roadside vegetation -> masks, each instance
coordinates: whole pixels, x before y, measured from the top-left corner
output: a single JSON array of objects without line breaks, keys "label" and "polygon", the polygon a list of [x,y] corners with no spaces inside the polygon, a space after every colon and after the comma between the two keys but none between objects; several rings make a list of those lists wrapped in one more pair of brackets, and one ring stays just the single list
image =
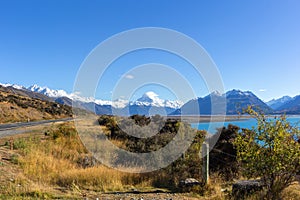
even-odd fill
[{"label": "roadside vegetation", "polygon": [[[203,131],[197,131],[191,145],[184,155],[167,167],[154,172],[146,173],[126,173],[106,167],[93,158],[82,143],[72,122],[68,122],[46,128],[38,133],[15,138],[11,148],[11,138],[1,138],[0,143],[0,154],[2,158],[0,162],[0,199],[77,199],[87,196],[93,198],[97,194],[113,192],[143,192],[156,191],[170,193],[189,194],[191,199],[230,199],[235,197],[231,195],[231,184],[240,179],[257,178],[265,181],[263,190],[249,195],[246,199],[299,199],[300,195],[298,191],[300,187],[295,178],[299,171],[299,144],[296,137],[287,137],[290,133],[291,126],[281,118],[274,122],[263,121],[265,118],[257,118],[262,124],[258,126],[258,130],[241,130],[233,125],[219,129],[219,139],[210,153],[210,171],[211,177],[209,185],[202,178],[202,160],[199,156],[202,144],[207,133]],[[180,126],[186,131],[192,129],[189,125],[176,119],[167,119],[157,134],[149,138],[137,138],[126,134],[118,125],[114,116],[101,116],[97,121],[110,141],[123,149],[134,152],[149,152],[163,147],[174,137]],[[160,116],[149,117],[134,115],[128,119],[124,118],[124,123],[135,123],[137,129],[149,124],[151,120],[160,123]],[[183,187],[180,182],[188,178],[194,178],[200,181],[197,185]],[[259,145],[255,139],[263,140],[265,145]],[[271,138],[267,137],[269,132],[279,132],[273,134]],[[288,179],[284,178],[283,174],[288,175]],[[270,140],[273,139],[271,143],[266,143]],[[177,197],[181,199],[189,197]],[[281,148],[279,144],[284,144]]]}]

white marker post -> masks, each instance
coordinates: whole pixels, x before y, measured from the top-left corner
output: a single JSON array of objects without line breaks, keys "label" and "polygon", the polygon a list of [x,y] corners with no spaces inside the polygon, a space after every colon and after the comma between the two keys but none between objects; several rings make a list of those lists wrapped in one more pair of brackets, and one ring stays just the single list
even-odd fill
[{"label": "white marker post", "polygon": [[203,165],[202,170],[203,178],[206,182],[206,184],[209,184],[209,143],[204,142],[202,145],[202,155]]}]

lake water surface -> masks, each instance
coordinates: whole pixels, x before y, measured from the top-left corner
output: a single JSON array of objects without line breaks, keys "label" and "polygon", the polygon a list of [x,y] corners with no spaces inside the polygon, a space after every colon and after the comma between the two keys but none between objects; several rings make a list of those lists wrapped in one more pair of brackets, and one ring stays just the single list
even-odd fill
[{"label": "lake water surface", "polygon": [[[205,130],[211,133],[217,132],[216,131],[216,129],[224,126],[228,127],[228,124],[232,124],[240,127],[241,128],[246,128],[251,129],[251,128],[256,126],[257,124],[255,119],[246,119],[242,120],[228,121],[223,123],[221,122],[207,122],[195,123],[191,123],[191,125],[193,128],[197,128],[199,130]],[[287,119],[291,124],[296,125],[300,125],[300,116],[288,116]]]}]

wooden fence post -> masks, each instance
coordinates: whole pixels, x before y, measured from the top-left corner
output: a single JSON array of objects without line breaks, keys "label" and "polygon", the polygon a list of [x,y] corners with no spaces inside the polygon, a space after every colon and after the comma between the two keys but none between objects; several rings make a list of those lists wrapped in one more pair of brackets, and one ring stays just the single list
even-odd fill
[{"label": "wooden fence post", "polygon": [[10,150],[13,150],[14,139],[11,137],[9,141],[10,143]]}]

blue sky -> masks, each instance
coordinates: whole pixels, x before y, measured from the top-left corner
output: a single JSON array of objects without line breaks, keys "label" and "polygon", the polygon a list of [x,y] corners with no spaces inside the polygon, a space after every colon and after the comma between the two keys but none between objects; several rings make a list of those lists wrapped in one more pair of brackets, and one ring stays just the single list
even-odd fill
[{"label": "blue sky", "polygon": [[[152,0],[146,1],[130,0],[118,1],[110,0],[96,1],[28,0],[24,1],[2,0],[0,4],[0,83],[13,83],[28,86],[34,84],[72,92],[75,79],[80,66],[86,57],[98,44],[115,34],[129,29],[145,27],[161,27],[176,30],[192,38],[204,47],[216,64],[219,70],[224,83],[225,90],[233,89],[250,90],[265,101],[285,95],[294,96],[300,94],[299,80],[300,70],[300,1],[296,0],[218,1],[164,1]],[[122,74],[131,69],[138,64],[153,62],[167,64],[187,76],[198,97],[208,93],[203,80],[194,76],[191,70],[182,69],[183,61],[161,52],[153,51],[143,51],[127,57],[122,64],[122,59],[109,71],[98,87],[102,89],[97,92],[96,97],[106,99],[111,97],[110,91]],[[155,90],[163,98],[173,98],[172,93],[165,88],[148,85],[135,91],[132,95],[138,96],[147,90]]]}]

